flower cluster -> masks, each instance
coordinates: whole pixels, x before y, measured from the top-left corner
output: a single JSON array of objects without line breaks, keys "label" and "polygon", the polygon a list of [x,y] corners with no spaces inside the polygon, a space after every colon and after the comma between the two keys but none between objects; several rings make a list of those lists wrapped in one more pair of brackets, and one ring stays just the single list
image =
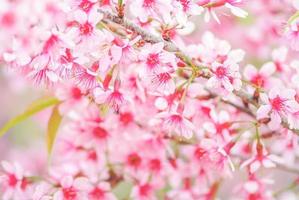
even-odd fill
[{"label": "flower cluster", "polygon": [[[299,28],[298,0],[269,1],[215,0],[22,0],[16,1],[2,0],[0,4],[0,65],[29,80],[28,84],[44,91],[47,95],[31,105],[22,115],[7,123],[0,131],[0,137],[18,122],[45,108],[51,107],[52,111],[48,121],[47,140],[49,161],[46,154],[34,145],[32,152],[16,149],[14,153],[3,154],[0,172],[0,198],[4,200],[86,200],[114,200],[118,199],[149,200],[163,199],[168,200],[211,200],[219,197],[235,200],[244,199],[253,200],[292,199],[299,182],[297,177],[291,179],[291,186],[276,192],[268,183],[278,181],[277,177],[269,177],[262,173],[265,168],[276,168],[298,175],[299,93],[299,61],[297,55],[299,48]],[[227,191],[223,182],[238,182]],[[15,159],[14,154],[22,156],[31,159]],[[209,20],[211,15],[215,20]]]}]

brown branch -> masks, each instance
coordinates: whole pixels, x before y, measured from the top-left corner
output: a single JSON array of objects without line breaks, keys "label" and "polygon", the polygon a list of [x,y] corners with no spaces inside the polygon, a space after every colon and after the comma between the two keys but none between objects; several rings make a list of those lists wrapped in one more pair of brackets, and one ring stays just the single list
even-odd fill
[{"label": "brown branch", "polygon": [[104,15],[103,22],[106,23],[110,21],[111,23],[111,21],[122,26],[127,29],[139,34],[143,39],[144,40],[149,43],[156,43],[163,42],[164,44],[165,50],[172,52],[180,52],[180,50],[171,42],[165,41],[161,38],[154,36],[147,31],[143,30],[142,28],[138,26],[134,23],[124,18],[121,18],[116,15],[112,14],[107,11],[101,10],[98,11]]},{"label": "brown branch", "polygon": [[[189,56],[183,53],[175,44],[170,41],[163,40],[163,38],[155,36],[151,34],[134,23],[130,21],[123,17],[122,18],[116,15],[104,10],[99,9],[99,12],[104,15],[103,22],[106,23],[112,22],[121,26],[136,33],[142,37],[146,42],[151,43],[156,43],[163,42],[165,51],[174,52],[176,56],[186,62],[190,66],[191,66],[193,70],[196,69],[199,76],[207,79],[211,77],[211,73],[200,70],[200,67],[193,63]],[[237,96],[244,102],[254,106],[254,107],[258,108],[259,106],[258,102],[250,95],[243,90],[238,91],[234,90],[233,93]],[[250,109],[244,108],[233,103],[228,101],[224,102],[235,107],[254,117],[255,116]],[[282,123],[282,127],[286,128],[299,135],[299,130],[291,128],[285,119],[284,119]]]}]

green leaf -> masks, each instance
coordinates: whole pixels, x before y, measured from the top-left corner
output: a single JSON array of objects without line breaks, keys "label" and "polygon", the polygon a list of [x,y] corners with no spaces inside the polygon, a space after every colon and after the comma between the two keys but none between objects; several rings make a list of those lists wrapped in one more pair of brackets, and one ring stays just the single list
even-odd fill
[{"label": "green leaf", "polygon": [[116,196],[118,200],[125,200],[129,199],[131,191],[133,186],[132,183],[124,181],[121,182],[114,187],[112,191]]},{"label": "green leaf", "polygon": [[48,122],[47,134],[46,139],[48,154],[50,155],[52,150],[57,133],[58,130],[61,122],[62,121],[62,117],[59,112],[58,107],[58,105],[57,105],[53,108],[52,113]]},{"label": "green leaf", "polygon": [[19,123],[25,120],[31,116],[53,105],[55,105],[59,103],[60,102],[57,98],[51,97],[45,97],[35,101],[21,114],[12,119],[5,124],[0,130],[0,137],[1,137],[10,129]]}]

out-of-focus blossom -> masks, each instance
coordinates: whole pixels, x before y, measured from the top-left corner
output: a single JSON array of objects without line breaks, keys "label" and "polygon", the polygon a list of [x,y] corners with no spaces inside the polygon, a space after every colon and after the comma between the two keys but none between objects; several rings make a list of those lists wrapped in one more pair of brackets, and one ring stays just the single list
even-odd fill
[{"label": "out-of-focus blossom", "polygon": [[272,89],[271,89],[268,96],[265,94],[261,94],[261,98],[262,100],[265,104],[260,107],[257,112],[257,118],[260,119],[270,117],[270,121],[268,125],[272,130],[275,130],[279,128],[282,121],[282,117],[286,117],[289,121],[291,119],[291,115],[299,110],[299,104],[296,102],[295,97],[296,92],[294,90],[290,89],[282,89],[277,87]]}]

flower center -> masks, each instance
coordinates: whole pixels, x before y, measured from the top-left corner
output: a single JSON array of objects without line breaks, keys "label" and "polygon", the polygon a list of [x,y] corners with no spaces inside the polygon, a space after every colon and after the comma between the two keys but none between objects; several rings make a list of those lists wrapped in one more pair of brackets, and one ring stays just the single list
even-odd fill
[{"label": "flower center", "polygon": [[151,188],[149,184],[143,184],[145,185],[141,185],[139,188],[139,192],[141,196],[148,196],[150,192]]},{"label": "flower center", "polygon": [[168,82],[171,78],[171,76],[166,72],[162,73],[161,73],[157,75],[158,79],[160,83],[164,83]]},{"label": "flower center", "polygon": [[97,160],[97,155],[96,151],[93,150],[89,152],[88,155],[88,159],[95,161]]},{"label": "flower center", "polygon": [[150,160],[149,164],[149,168],[153,171],[159,171],[161,168],[161,163],[159,159],[153,159],[151,160]]},{"label": "flower center", "polygon": [[136,153],[132,153],[128,156],[127,160],[129,165],[137,168],[138,167],[140,166],[141,162],[141,157]]},{"label": "flower center", "polygon": [[215,72],[215,73],[218,78],[222,78],[226,76],[227,72],[226,68],[222,67],[218,67]]},{"label": "flower center", "polygon": [[175,124],[178,124],[182,122],[182,117],[179,115],[175,115],[177,114],[173,115],[170,117],[171,121]]},{"label": "flower center", "polygon": [[90,196],[91,196],[95,199],[100,199],[104,198],[105,192],[100,188],[97,187],[95,188],[90,192]]},{"label": "flower center", "polygon": [[13,174],[9,174],[8,177],[8,185],[12,187],[15,187],[18,181],[15,175]]},{"label": "flower center", "polygon": [[88,13],[91,9],[93,5],[93,3],[87,0],[83,0],[80,4],[79,6],[84,12]]},{"label": "flower center", "polygon": [[278,96],[273,99],[271,100],[270,101],[273,109],[277,111],[281,111],[282,110],[284,106],[283,102],[285,101]]},{"label": "flower center", "polygon": [[179,0],[181,4],[183,7],[184,12],[186,12],[189,8],[190,0]]},{"label": "flower center", "polygon": [[1,19],[1,21],[2,25],[8,27],[12,27],[16,22],[16,18],[13,12],[8,12],[4,14],[3,15]]},{"label": "flower center", "polygon": [[76,190],[72,187],[68,187],[70,188],[63,188],[63,195],[66,200],[72,200],[76,198],[77,194]]},{"label": "flower center", "polygon": [[196,157],[199,161],[205,153],[205,150],[200,147],[197,147],[194,152],[195,159]]},{"label": "flower center", "polygon": [[262,87],[264,86],[265,82],[264,77],[262,75],[258,74],[252,78],[251,82],[257,86]]},{"label": "flower center", "polygon": [[151,54],[149,54],[148,58],[147,56],[147,60],[146,62],[149,67],[152,68],[156,67],[159,63],[159,54],[153,53]]},{"label": "flower center", "polygon": [[155,2],[155,0],[144,0],[143,3],[143,7],[149,8],[153,6]]},{"label": "flower center", "polygon": [[73,99],[78,100],[80,99],[82,95],[81,90],[77,87],[73,87],[71,90],[71,94]]},{"label": "flower center", "polygon": [[80,33],[83,35],[89,35],[93,30],[93,28],[91,24],[87,22],[84,24],[79,26],[81,27],[78,29],[80,29]]},{"label": "flower center", "polygon": [[128,125],[129,123],[133,121],[133,119],[134,119],[132,114],[129,112],[124,112],[126,113],[121,113],[120,116],[120,120],[124,125]]},{"label": "flower center", "polygon": [[108,133],[105,129],[98,126],[99,127],[94,128],[92,134],[93,132],[93,135],[97,138],[101,139],[105,139],[107,137]]}]

